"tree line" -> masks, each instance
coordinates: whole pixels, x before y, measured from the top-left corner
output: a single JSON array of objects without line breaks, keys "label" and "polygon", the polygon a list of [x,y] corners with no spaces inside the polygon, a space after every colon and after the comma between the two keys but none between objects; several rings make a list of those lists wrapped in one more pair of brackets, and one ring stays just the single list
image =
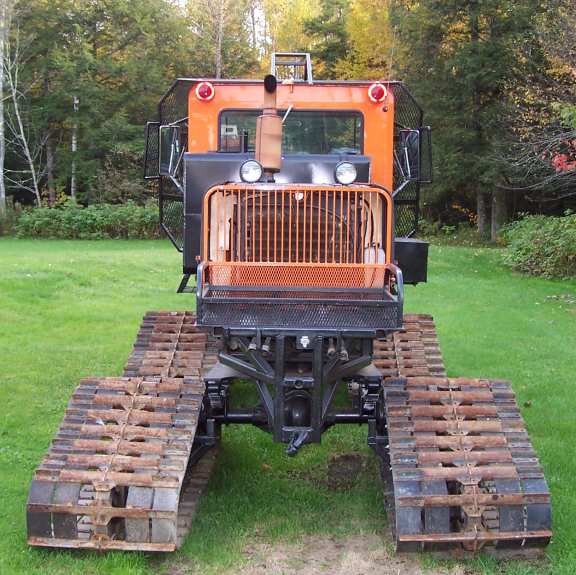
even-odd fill
[{"label": "tree line", "polygon": [[315,77],[345,79],[403,79],[426,111],[426,122],[433,126],[435,182],[424,191],[424,215],[447,224],[464,219],[476,224],[483,236],[494,236],[502,223],[522,211],[559,213],[576,205],[576,97],[573,86],[576,75],[576,6],[570,0],[192,0],[2,0],[0,10],[0,215],[8,195],[25,204],[56,205],[71,197],[82,204],[143,202],[145,192],[141,179],[144,123],[155,116],[158,99],[177,76],[222,77],[257,77],[267,70],[272,51],[311,51]]}]

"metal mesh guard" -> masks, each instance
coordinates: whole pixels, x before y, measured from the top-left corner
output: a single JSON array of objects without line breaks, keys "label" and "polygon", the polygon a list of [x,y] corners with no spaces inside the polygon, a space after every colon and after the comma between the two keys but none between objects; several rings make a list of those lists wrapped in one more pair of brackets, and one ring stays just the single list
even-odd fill
[{"label": "metal mesh guard", "polygon": [[413,235],[418,227],[418,211],[420,192],[420,184],[416,181],[406,182],[397,160],[402,153],[401,139],[398,132],[403,129],[419,129],[422,125],[423,115],[421,109],[403,84],[394,82],[391,86],[395,100],[395,152],[394,173],[395,207],[395,236],[400,237],[408,237]]},{"label": "metal mesh guard", "polygon": [[385,259],[391,257],[390,235],[385,232],[392,227],[391,199],[386,191],[372,186],[350,186],[278,185],[256,186],[230,184],[212,188],[204,198],[203,219],[210,224],[204,228],[204,260],[198,309],[199,325],[243,329],[297,329],[339,331],[351,330],[368,331],[397,329],[401,324],[402,296],[392,296],[387,280],[390,272]]},{"label": "metal mesh guard", "polygon": [[321,288],[329,286],[340,288],[384,288],[385,269],[382,265],[351,266],[305,265],[300,263],[300,267],[277,264],[254,266],[247,265],[243,266],[228,263],[222,264],[218,263],[209,265],[208,272],[210,285],[221,285],[264,287],[274,286],[287,287],[300,287]]},{"label": "metal mesh guard", "polygon": [[234,303],[203,299],[198,311],[198,324],[206,326],[225,326],[230,328],[259,329],[274,328],[293,329],[355,330],[390,330],[399,329],[402,325],[402,304],[398,302],[388,302],[377,305],[352,305],[344,303],[280,303],[271,301],[258,303],[248,303],[238,302]]}]

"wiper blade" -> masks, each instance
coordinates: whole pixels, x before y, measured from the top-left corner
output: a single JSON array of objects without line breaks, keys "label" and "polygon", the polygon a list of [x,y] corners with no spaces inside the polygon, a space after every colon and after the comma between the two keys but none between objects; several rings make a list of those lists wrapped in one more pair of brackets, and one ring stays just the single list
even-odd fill
[{"label": "wiper blade", "polygon": [[282,125],[285,122],[288,116],[292,110],[293,109],[293,105],[291,104],[285,113],[282,119]]}]

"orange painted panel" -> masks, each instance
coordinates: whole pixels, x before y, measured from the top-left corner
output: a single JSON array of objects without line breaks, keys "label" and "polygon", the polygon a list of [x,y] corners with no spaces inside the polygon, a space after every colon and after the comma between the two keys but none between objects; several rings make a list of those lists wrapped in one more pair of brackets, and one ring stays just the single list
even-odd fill
[{"label": "orange painted panel", "polygon": [[[364,119],[364,154],[371,158],[371,183],[377,183],[392,191],[393,183],[393,154],[394,100],[392,91],[388,90],[387,99],[382,103],[373,103],[368,96],[368,88],[372,83],[364,84],[279,84],[277,94],[277,104],[279,109],[287,109],[292,105],[294,110],[347,110],[360,112]],[[207,102],[198,100],[192,87],[189,93],[189,125],[188,150],[193,153],[215,152],[218,148],[218,122],[220,111],[230,109],[261,109],[265,92],[262,82],[220,84],[216,81],[212,81],[215,87],[215,97]]]}]

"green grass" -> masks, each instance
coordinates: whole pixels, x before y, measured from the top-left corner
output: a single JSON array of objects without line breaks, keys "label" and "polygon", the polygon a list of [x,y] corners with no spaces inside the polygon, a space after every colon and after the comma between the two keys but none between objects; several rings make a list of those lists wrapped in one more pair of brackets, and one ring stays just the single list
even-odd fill
[{"label": "green grass", "polygon": [[[33,241],[2,239],[0,243],[0,573],[96,574],[101,573],[142,574],[180,572],[197,565],[206,573],[239,563],[243,546],[252,538],[295,540],[310,533],[382,532],[386,545],[386,522],[374,459],[367,453],[365,428],[331,429],[321,446],[306,447],[296,459],[285,458],[282,447],[258,430],[242,426],[225,429],[221,460],[193,529],[182,551],[167,558],[134,553],[61,552],[28,548],[25,541],[25,503],[29,481],[58,426],[70,394],[83,375],[119,375],[129,353],[142,315],[150,309],[184,309],[194,307],[193,296],[174,294],[179,279],[180,257],[165,241]],[[498,250],[442,247],[431,249],[430,283],[406,290],[407,310],[434,314],[449,374],[512,379],[521,406],[529,400],[531,406],[522,410],[548,478],[553,496],[555,537],[546,562],[535,565],[513,562],[499,565],[489,560],[477,560],[466,565],[472,572],[518,574],[538,573],[567,574],[576,573],[576,459],[574,455],[575,420],[576,306],[569,300],[549,297],[576,294],[576,281],[557,282],[516,276],[500,265]],[[322,482],[330,453],[360,451],[367,454],[369,465],[350,492],[331,491]]]}]

